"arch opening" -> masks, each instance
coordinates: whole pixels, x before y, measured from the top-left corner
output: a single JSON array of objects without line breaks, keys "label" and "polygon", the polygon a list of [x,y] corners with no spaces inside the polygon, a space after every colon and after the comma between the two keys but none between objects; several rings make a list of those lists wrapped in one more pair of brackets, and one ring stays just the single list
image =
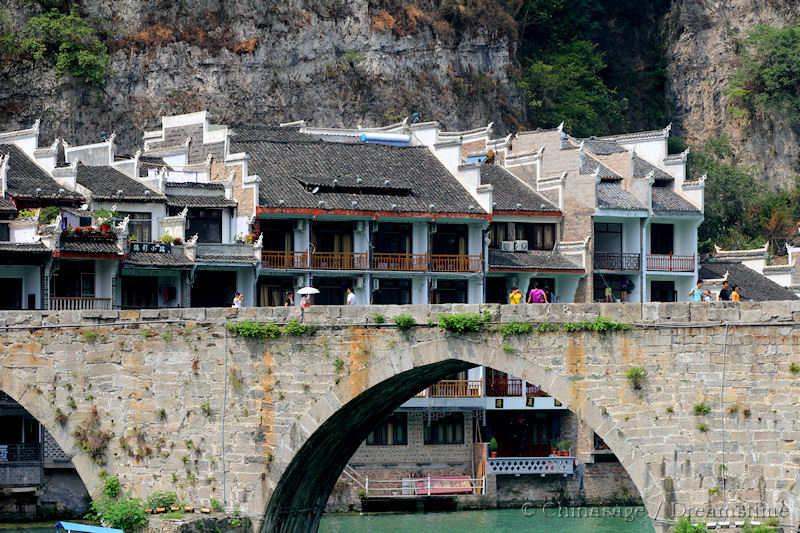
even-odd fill
[{"label": "arch opening", "polygon": [[[480,367],[479,363],[455,359],[421,365],[389,377],[367,389],[335,411],[308,438],[293,457],[280,479],[268,503],[261,532],[279,532],[316,531],[332,490],[353,455],[376,427],[416,394],[457,373]],[[594,426],[586,419],[587,405],[582,406],[583,414],[564,402],[579,421],[592,429],[597,442],[608,448],[612,455],[620,445],[618,432],[606,423],[600,429],[596,419]],[[635,480],[629,468],[635,466],[641,473],[642,465],[631,465],[631,453],[626,453],[618,460],[645,505],[649,500],[645,497],[643,479]],[[563,394],[569,384],[550,379],[548,390],[538,389],[559,403],[559,393]],[[544,376],[544,372],[531,366],[521,372],[523,385]]]},{"label": "arch opening", "polygon": [[0,521],[25,521],[55,518],[80,518],[88,511],[91,499],[85,484],[72,462],[72,458],[65,452],[45,425],[38,417],[8,393],[0,389]]}]

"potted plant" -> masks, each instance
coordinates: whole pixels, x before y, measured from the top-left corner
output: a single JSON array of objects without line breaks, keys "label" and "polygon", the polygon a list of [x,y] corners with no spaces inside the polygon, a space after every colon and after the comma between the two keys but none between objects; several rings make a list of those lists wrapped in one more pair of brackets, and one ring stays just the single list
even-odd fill
[{"label": "potted plant", "polygon": [[492,458],[496,458],[497,456],[498,443],[495,437],[491,437],[489,444],[490,456]]},{"label": "potted plant", "polygon": [[562,456],[568,457],[570,454],[571,442],[566,439],[562,439],[556,442],[555,446],[557,450],[557,455]]}]

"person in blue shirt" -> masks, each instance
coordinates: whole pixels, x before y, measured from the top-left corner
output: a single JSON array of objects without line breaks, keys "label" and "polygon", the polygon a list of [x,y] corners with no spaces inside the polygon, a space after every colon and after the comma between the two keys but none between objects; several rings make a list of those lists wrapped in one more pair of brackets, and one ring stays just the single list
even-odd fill
[{"label": "person in blue shirt", "polygon": [[703,302],[703,292],[704,294],[703,285],[703,280],[699,279],[697,282],[696,287],[689,291],[690,302]]}]

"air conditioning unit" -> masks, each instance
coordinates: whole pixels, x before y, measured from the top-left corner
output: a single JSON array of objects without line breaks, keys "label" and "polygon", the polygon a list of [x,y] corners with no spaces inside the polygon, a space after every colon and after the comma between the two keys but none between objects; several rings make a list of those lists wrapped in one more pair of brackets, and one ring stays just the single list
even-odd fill
[{"label": "air conditioning unit", "polygon": [[515,241],[501,241],[501,250],[504,251],[509,251],[513,252],[515,249]]},{"label": "air conditioning unit", "polygon": [[300,232],[301,232],[305,231],[306,225],[306,221],[304,220],[297,220],[296,222],[295,220],[294,230]]},{"label": "air conditioning unit", "polygon": [[526,240],[517,240],[515,241],[514,242],[514,250],[517,251],[528,251],[528,241]]},{"label": "air conditioning unit", "polygon": [[362,277],[358,277],[360,278],[356,278],[354,287],[361,290],[364,286],[364,278]]},{"label": "air conditioning unit", "polygon": [[372,282],[372,290],[375,291],[376,291],[380,290],[380,280],[378,279],[373,279]]}]

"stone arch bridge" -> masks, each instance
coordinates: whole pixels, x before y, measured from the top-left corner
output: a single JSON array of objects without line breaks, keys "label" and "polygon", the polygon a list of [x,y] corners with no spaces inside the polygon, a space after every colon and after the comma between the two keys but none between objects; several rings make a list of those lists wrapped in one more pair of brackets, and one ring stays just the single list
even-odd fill
[{"label": "stone arch bridge", "polygon": [[[305,313],[305,323],[317,327],[314,333],[266,339],[239,338],[226,329],[227,322],[246,320],[282,323],[299,316],[297,309],[275,308],[0,313],[0,388],[36,417],[70,456],[90,493],[97,493],[102,469],[119,476],[128,492],[145,498],[153,490],[177,490],[182,498],[200,506],[214,498],[254,519],[262,531],[294,532],[315,531],[329,493],[351,455],[373,426],[416,392],[453,373],[478,364],[512,373],[540,386],[574,412],[609,445],[631,477],[655,523],[662,529],[677,515],[689,512],[777,514],[785,525],[800,524],[800,419],[800,302],[771,302],[734,304],[589,304],[369,307],[313,307]],[[594,319],[599,314],[630,325],[630,330],[604,334],[556,331],[502,338],[498,328],[505,322],[560,323]],[[456,335],[441,331],[433,324],[441,313],[490,311],[493,320],[482,333]],[[631,367],[643,367],[648,373],[641,390],[635,390],[625,375]],[[414,316],[418,326],[402,333],[390,319],[401,312]],[[707,415],[694,415],[694,406],[704,402],[711,410]]]}]

